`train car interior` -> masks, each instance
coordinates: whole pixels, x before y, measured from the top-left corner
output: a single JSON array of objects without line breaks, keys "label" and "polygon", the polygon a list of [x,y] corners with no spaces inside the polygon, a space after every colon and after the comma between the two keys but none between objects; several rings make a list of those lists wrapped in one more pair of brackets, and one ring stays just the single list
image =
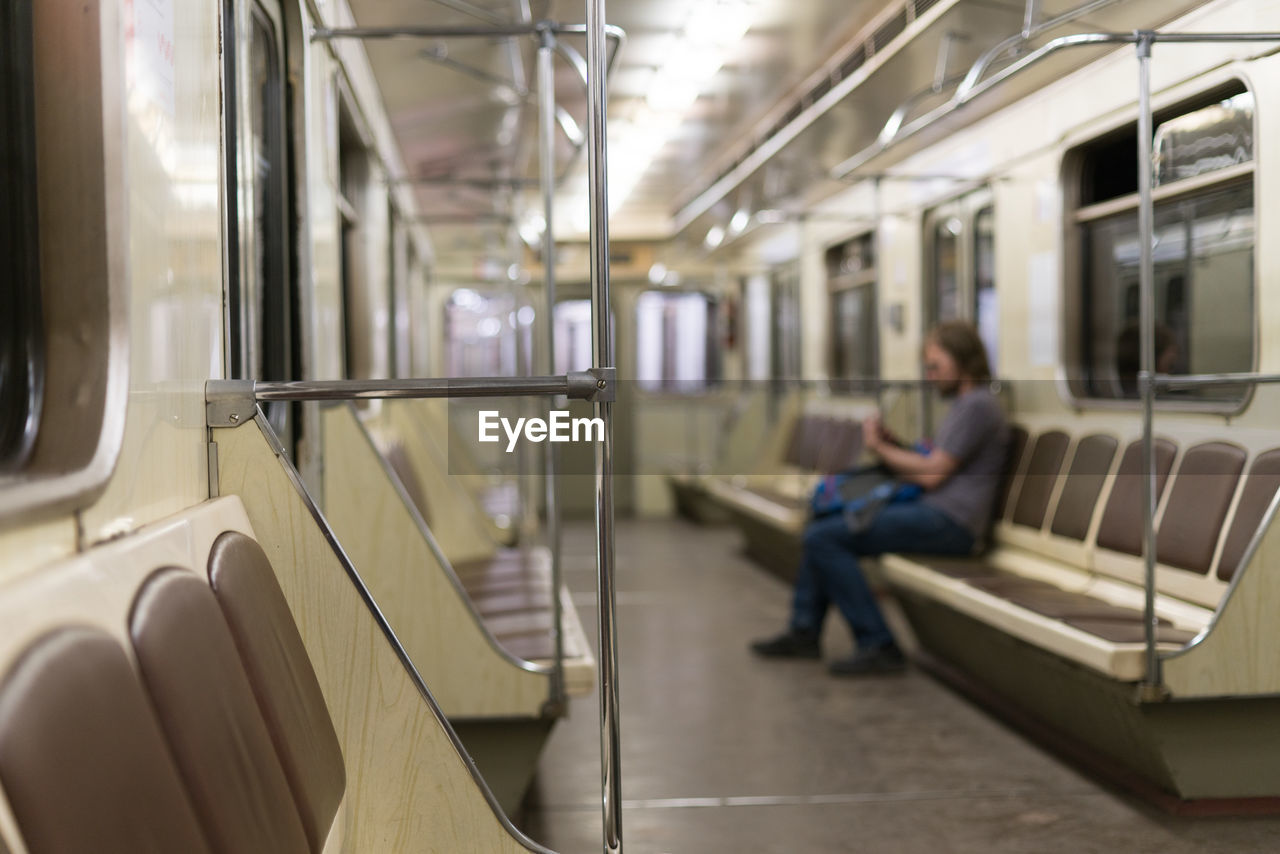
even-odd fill
[{"label": "train car interior", "polygon": [[13,0],[0,10],[0,645],[0,854],[419,854],[631,852],[1271,852],[1280,847],[1280,284],[1280,245],[1261,240],[1280,194],[1265,147],[1280,120],[1280,0]]}]

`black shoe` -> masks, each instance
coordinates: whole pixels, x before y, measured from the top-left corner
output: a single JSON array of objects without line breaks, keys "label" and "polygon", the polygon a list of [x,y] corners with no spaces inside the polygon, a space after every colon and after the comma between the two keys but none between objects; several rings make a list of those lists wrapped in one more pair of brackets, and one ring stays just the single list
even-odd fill
[{"label": "black shoe", "polygon": [[867,649],[859,649],[852,657],[833,662],[828,668],[831,675],[844,676],[879,675],[899,674],[905,672],[907,665],[904,655],[895,644]]},{"label": "black shoe", "polygon": [[789,630],[775,637],[752,642],[750,647],[753,652],[761,657],[774,658],[817,659],[821,657],[818,635],[816,633]]}]

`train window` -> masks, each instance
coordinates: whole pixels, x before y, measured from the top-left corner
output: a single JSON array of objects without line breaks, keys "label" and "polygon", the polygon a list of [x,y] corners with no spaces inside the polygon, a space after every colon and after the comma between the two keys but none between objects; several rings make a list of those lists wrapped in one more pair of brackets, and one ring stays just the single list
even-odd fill
[{"label": "train window", "polygon": [[[295,379],[295,289],[291,271],[289,216],[289,168],[286,120],[287,97],[282,30],[278,9],[254,2],[245,9],[244,69],[237,69],[235,53],[227,52],[227,76],[238,81],[239,102],[227,105],[228,138],[235,139],[236,156],[228,163],[227,232],[233,236],[229,250],[229,375],[235,378],[279,380]],[[271,403],[263,409],[287,448],[293,447],[291,407],[286,403]]]},{"label": "train window", "polygon": [[876,267],[874,234],[866,234],[827,250],[826,260],[831,329],[830,375],[833,385],[852,390],[857,380],[876,379],[879,373],[876,297]]},{"label": "train window", "polygon": [[985,344],[993,372],[998,371],[998,293],[995,278],[994,210],[989,190],[983,189],[962,196],[932,210],[924,218],[929,277],[925,298],[925,327],[931,327],[940,321],[958,319],[973,322]]},{"label": "train window", "polygon": [[5,266],[0,305],[0,519],[5,522],[85,507],[101,493],[112,474],[123,441],[129,386],[127,261],[129,212],[125,176],[125,68],[119,4],[88,0],[44,0],[38,3],[0,3],[0,244]]},{"label": "train window", "polygon": [[353,106],[353,99],[345,93],[339,98],[337,203],[341,222],[340,267],[343,313],[345,377],[363,379],[386,376],[383,354],[377,342],[388,342],[387,328],[377,329],[378,323],[386,321],[387,307],[380,298],[386,295],[375,291],[372,275],[375,250],[371,244],[372,234],[378,224],[368,220],[374,212],[371,193],[373,163],[366,137]]},{"label": "train window", "polygon": [[718,301],[707,294],[692,292],[645,291],[638,296],[636,303],[636,378],[638,387],[645,390],[687,393],[701,391],[719,379],[719,349],[715,344],[719,336]]},{"label": "train window", "polygon": [[[1209,373],[1251,371],[1255,354],[1254,289],[1255,204],[1252,174],[1253,146],[1253,97],[1239,86],[1212,94],[1209,105],[1202,100],[1156,115],[1153,165],[1156,370],[1165,373]],[[1129,186],[1129,180],[1116,175],[1111,190],[1100,189],[1098,175],[1105,171],[1096,161],[1108,148],[1092,142],[1072,152],[1080,179],[1074,216],[1082,288],[1078,314],[1080,327],[1074,352],[1073,390],[1083,398],[1136,399],[1139,362],[1139,252],[1136,191],[1092,202],[1115,189]],[[1163,399],[1237,404],[1244,390],[1216,388],[1195,392],[1170,392]],[[1133,129],[1120,134],[1136,148]]]},{"label": "train window", "polygon": [[35,130],[30,4],[12,3],[0,8],[0,42],[4,50],[4,73],[0,77],[0,254],[9,269],[6,308],[0,315],[0,473],[16,472],[26,464],[33,446],[43,398],[44,358],[37,222]]}]

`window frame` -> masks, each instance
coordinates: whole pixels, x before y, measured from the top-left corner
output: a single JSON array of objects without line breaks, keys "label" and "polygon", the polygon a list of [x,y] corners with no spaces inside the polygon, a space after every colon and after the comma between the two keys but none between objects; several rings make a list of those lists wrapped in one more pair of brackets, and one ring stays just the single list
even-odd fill
[{"label": "window frame", "polygon": [[31,62],[35,84],[34,119],[37,148],[36,180],[41,302],[46,390],[38,434],[30,454],[19,470],[0,476],[0,528],[87,507],[103,492],[113,474],[124,436],[129,390],[128,291],[128,222],[125,78],[122,12],[118,4],[100,0],[44,0],[32,5]]},{"label": "window frame", "polygon": [[[1060,292],[1059,395],[1063,402],[1078,410],[1090,409],[1129,412],[1142,408],[1142,399],[1090,396],[1083,341],[1088,317],[1082,225],[1137,209],[1141,197],[1135,193],[1080,206],[1086,147],[1108,135],[1123,133],[1137,124],[1136,108],[1103,125],[1093,125],[1067,140],[1059,171],[1062,190],[1062,274]],[[1248,181],[1253,192],[1254,237],[1251,291],[1252,352],[1247,372],[1258,372],[1261,344],[1261,271],[1258,262],[1258,208],[1262,198],[1258,160],[1263,148],[1259,141],[1258,89],[1239,68],[1231,68],[1177,86],[1153,99],[1152,116],[1171,113],[1166,120],[1193,112],[1197,103],[1235,86],[1253,94],[1255,105],[1253,120],[1254,158],[1247,163],[1152,187],[1153,207],[1163,201],[1174,201]],[[1241,396],[1232,400],[1156,399],[1153,406],[1159,411],[1210,414],[1234,417],[1250,407],[1257,387],[1249,385]],[[1158,120],[1152,123],[1153,136],[1161,124]]]},{"label": "window frame", "polygon": [[[823,251],[827,320],[826,364],[829,383],[833,389],[848,392],[874,391],[882,375],[881,343],[879,331],[879,286],[880,256],[879,233],[875,228],[861,230],[827,246]],[[858,377],[838,375],[837,352],[837,302],[842,294],[862,289],[870,294],[870,327],[873,340],[869,351],[872,357],[871,371],[866,375]],[[863,241],[870,247],[871,265],[845,278],[833,272],[833,259],[847,247]]]},{"label": "window frame", "polygon": [[[935,237],[937,224],[943,217],[959,216],[965,228],[957,237],[957,300],[960,310],[955,318],[977,325],[977,244],[978,236],[975,225],[980,215],[989,210],[995,215],[996,201],[993,187],[985,182],[976,186],[969,186],[932,205],[923,212],[922,223],[923,260],[920,328],[922,338],[937,322],[937,271],[938,251]],[[995,291],[999,294],[999,283],[994,281]]]}]

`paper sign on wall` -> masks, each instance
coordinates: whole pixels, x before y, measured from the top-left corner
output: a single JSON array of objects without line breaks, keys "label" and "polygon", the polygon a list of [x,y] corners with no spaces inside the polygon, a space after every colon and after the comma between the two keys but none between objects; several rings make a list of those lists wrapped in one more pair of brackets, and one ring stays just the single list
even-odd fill
[{"label": "paper sign on wall", "polygon": [[1057,363],[1059,347],[1058,262],[1057,253],[1051,251],[1033,254],[1030,259],[1028,274],[1028,362],[1033,367],[1052,366]]}]

